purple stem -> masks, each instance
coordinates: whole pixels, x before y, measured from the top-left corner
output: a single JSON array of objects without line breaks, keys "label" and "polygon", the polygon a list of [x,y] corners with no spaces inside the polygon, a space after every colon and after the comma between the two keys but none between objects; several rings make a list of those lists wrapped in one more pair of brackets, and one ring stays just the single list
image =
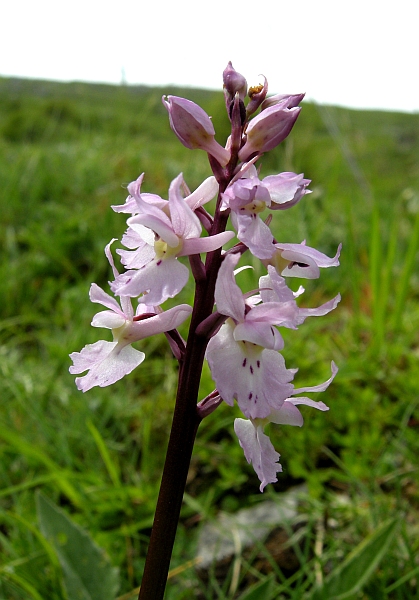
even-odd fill
[{"label": "purple stem", "polygon": [[[208,339],[196,333],[197,326],[212,313],[214,305],[214,295],[216,278],[222,259],[220,249],[208,254],[205,269],[206,275],[205,279],[198,278],[196,282],[195,298],[186,350],[180,369],[176,402],[158,500],[138,600],[159,600],[163,599],[180,512],[197,429],[202,419],[197,408],[198,395],[203,363]],[[211,234],[219,233],[225,230],[228,215],[217,210]],[[232,176],[231,170],[220,185],[219,200]]]}]

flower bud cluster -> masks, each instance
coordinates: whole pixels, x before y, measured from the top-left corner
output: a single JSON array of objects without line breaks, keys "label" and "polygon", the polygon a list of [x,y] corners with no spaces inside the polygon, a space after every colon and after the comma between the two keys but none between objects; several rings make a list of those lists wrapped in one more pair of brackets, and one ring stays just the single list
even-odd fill
[{"label": "flower bud cluster", "polygon": [[[188,100],[174,96],[163,97],[163,103],[168,111],[171,128],[185,147],[192,149],[200,149],[204,150],[223,167],[237,159],[235,155],[238,151],[238,159],[242,162],[257,157],[279,145],[289,134],[296,120],[301,109],[297,106],[305,94],[289,95],[278,95],[266,100],[268,85],[266,78],[263,85],[251,87],[248,92],[250,100],[246,108],[244,106],[244,99],[247,83],[243,76],[236,72],[230,61],[223,74],[226,105],[228,113],[233,125],[232,130],[232,138],[237,138],[237,128],[240,129],[241,144],[237,149],[230,144],[230,148],[223,148],[215,139],[215,130],[209,117],[201,107]],[[235,99],[237,99],[237,111],[240,116],[239,125],[234,117]],[[261,106],[261,111],[258,115],[249,121],[248,119]]]},{"label": "flower bud cluster", "polygon": [[[92,283],[90,300],[107,308],[93,317],[92,326],[111,329],[114,341],[100,341],[72,354],[71,373],[86,375],[76,378],[77,387],[85,392],[95,386],[107,386],[127,375],[144,361],[145,354],[131,345],[159,332],[166,333],[175,357],[182,363],[185,359],[187,345],[198,338],[205,339],[206,355],[216,389],[195,408],[203,419],[223,401],[232,407],[236,401],[244,417],[235,421],[234,428],[245,455],[259,477],[261,492],[268,483],[277,481],[276,473],[282,470],[278,454],[263,431],[267,422],[301,426],[304,418],[296,405],[307,405],[325,412],[327,405],[299,394],[326,390],[338,370],[332,361],[331,378],[318,386],[296,389],[292,383],[297,369],[287,369],[281,352],[285,344],[279,328],[297,329],[309,317],[325,315],[337,307],[340,295],[316,308],[300,308],[296,301],[305,290],[291,291],[286,282],[288,277],[318,278],[321,269],[339,265],[340,245],[333,259],[302,243],[282,243],[275,240],[269,225],[273,214],[291,208],[309,194],[310,181],[301,174],[286,172],[261,178],[255,164],[260,156],[280,144],[289,134],[299,114],[303,94],[267,96],[268,81],[247,90],[246,79],[235,71],[230,61],[223,74],[226,108],[231,121],[231,134],[224,148],[216,140],[212,121],[202,108],[187,99],[171,96],[163,98],[172,130],[186,148],[206,150],[213,173],[191,194],[181,174],[170,183],[167,199],[141,191],[144,174],[128,186],[128,197],[123,205],[113,206],[114,211],[127,214],[127,229],[121,240],[123,248],[117,250],[124,269],[120,274],[115,266],[109,243],[105,251],[114,275],[109,287],[120,302]],[[266,270],[253,292],[243,293],[236,282],[238,262],[247,251],[259,259]],[[190,270],[197,284],[206,294],[197,294],[194,307],[183,304],[165,310],[161,307],[168,299],[175,298],[189,281]],[[176,330],[194,311],[194,316],[186,345]],[[211,215],[204,206],[217,197],[215,213]],[[234,231],[225,230],[229,217]],[[184,264],[187,256],[191,269]],[[245,107],[246,93],[250,97]],[[250,118],[259,109],[259,114]]]}]

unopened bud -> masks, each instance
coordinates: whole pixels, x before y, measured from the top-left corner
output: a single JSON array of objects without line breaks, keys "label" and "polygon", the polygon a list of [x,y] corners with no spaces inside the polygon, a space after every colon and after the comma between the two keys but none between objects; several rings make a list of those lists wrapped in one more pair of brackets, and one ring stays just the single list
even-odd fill
[{"label": "unopened bud", "polygon": [[288,109],[285,102],[264,110],[249,122],[246,132],[247,136],[246,142],[239,152],[239,160],[245,161],[254,156],[271,150],[281,143],[289,134],[297,118],[301,108],[295,107]]},{"label": "unopened bud", "polygon": [[286,94],[277,94],[265,99],[262,104],[261,107],[262,110],[278,104],[284,104],[285,100],[287,100],[286,105],[287,108],[292,108],[297,106],[303,99],[306,94],[302,93],[300,94],[296,94],[292,95]]},{"label": "unopened bud", "polygon": [[227,66],[223,73],[223,83],[224,93],[228,94],[230,102],[234,99],[236,93],[238,93],[241,100],[244,100],[247,92],[247,83],[245,78],[241,74],[236,71],[232,65],[230,60]]},{"label": "unopened bud", "polygon": [[207,114],[203,109],[193,102],[183,98],[169,95],[166,100],[164,95],[162,99],[164,105],[168,111],[171,128],[184,146],[190,149],[201,149],[212,155],[222,166],[226,165],[230,158],[230,153],[214,140],[215,131],[211,120]]}]

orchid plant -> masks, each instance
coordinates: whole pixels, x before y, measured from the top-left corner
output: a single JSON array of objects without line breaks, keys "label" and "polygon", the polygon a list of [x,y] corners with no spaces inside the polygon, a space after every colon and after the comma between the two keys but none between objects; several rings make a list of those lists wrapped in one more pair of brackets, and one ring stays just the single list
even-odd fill
[{"label": "orchid plant", "polygon": [[[340,246],[332,259],[304,243],[281,243],[274,238],[270,226],[273,213],[291,208],[308,194],[310,181],[301,174],[286,172],[261,178],[256,164],[261,156],[285,140],[298,117],[303,94],[267,96],[268,82],[248,89],[246,80],[229,62],[223,74],[225,103],[232,131],[224,148],[216,140],[212,121],[202,108],[187,99],[174,96],[163,97],[172,130],[186,148],[204,150],[208,155],[212,174],[191,194],[181,174],[171,182],[167,200],[155,194],[140,192],[144,174],[129,185],[125,204],[112,207],[115,211],[128,214],[127,229],[121,240],[124,249],[116,249],[124,269],[120,274],[115,265],[110,242],[104,250],[114,276],[109,287],[119,302],[95,284],[91,285],[90,300],[106,308],[94,316],[91,325],[112,330],[113,341],[99,341],[71,354],[73,364],[69,371],[80,376],[76,378],[77,387],[85,393],[95,386],[108,386],[128,375],[145,360],[145,354],[132,345],[149,336],[164,332],[179,364],[179,379],[173,422],[139,598],[143,600],[159,600],[163,597],[195,436],[200,422],[224,402],[233,407],[235,400],[244,418],[235,418],[234,429],[247,461],[251,463],[260,481],[260,490],[277,481],[277,473],[282,471],[278,454],[263,428],[269,423],[302,426],[303,417],[297,405],[305,405],[325,412],[329,407],[300,394],[325,391],[338,369],[332,361],[331,378],[317,386],[295,388],[292,382],[298,369],[287,369],[281,352],[285,346],[280,327],[296,329],[309,317],[326,315],[338,305],[339,295],[317,308],[299,308],[297,301],[305,289],[294,292],[287,285],[288,277],[319,278],[320,269],[339,265]],[[238,263],[248,252],[261,261],[266,271],[253,290],[243,292],[237,284]],[[191,271],[195,284],[194,305],[181,304],[165,311],[162,307],[166,300],[176,297],[189,281]],[[216,387],[206,398],[199,399],[200,377],[206,358]],[[186,342],[176,329],[190,316],[189,332]],[[205,205],[216,197],[215,213],[210,214]],[[182,262],[181,257],[188,257],[190,269]],[[233,230],[227,230],[229,217]]]}]

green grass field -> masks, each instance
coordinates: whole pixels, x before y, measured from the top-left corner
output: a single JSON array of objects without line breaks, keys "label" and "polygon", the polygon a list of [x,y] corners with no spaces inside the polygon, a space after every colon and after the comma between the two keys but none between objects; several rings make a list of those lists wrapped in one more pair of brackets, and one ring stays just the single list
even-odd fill
[{"label": "green grass field", "polygon": [[[418,264],[419,230],[419,115],[350,110],[304,103],[300,118],[286,142],[262,159],[262,176],[290,170],[312,179],[313,193],[292,209],[277,215],[274,235],[282,242],[306,242],[331,256],[342,241],[341,267],[324,271],[319,280],[304,282],[306,305],[316,306],[341,292],[343,300],[333,314],[306,322],[298,331],[286,331],[285,359],[289,368],[299,366],[296,385],[313,385],[328,378],[332,359],[340,366],[339,374],[322,399],[331,407],[325,414],[304,413],[305,425],[301,429],[272,426],[270,436],[281,457],[284,473],[260,496],[257,477],[245,460],[232,428],[235,411],[224,405],[204,421],[199,430],[172,565],[180,572],[169,580],[166,599],[234,599],[242,595],[249,576],[271,587],[263,598],[298,599],[342,563],[343,559],[381,524],[396,516],[400,522],[392,543],[360,592],[346,598],[414,599],[419,573],[419,376],[419,287]],[[42,532],[36,509],[37,491],[52,500],[106,552],[113,566],[119,568],[119,599],[135,598],[128,593],[139,585],[162,467],[176,389],[176,364],[163,335],[140,343],[148,358],[142,366],[114,386],[80,393],[68,371],[70,353],[101,338],[103,333],[89,326],[97,308],[87,299],[91,281],[105,288],[111,274],[102,249],[112,237],[122,238],[126,220],[109,206],[125,202],[127,184],[145,171],[143,190],[166,196],[170,181],[182,171],[191,190],[210,174],[205,153],[185,149],[171,132],[161,97],[163,93],[182,95],[200,104],[212,116],[219,142],[224,144],[229,128],[222,93],[0,79],[0,183],[1,230],[0,291],[0,600],[65,600],[60,562]],[[283,572],[270,560],[272,575],[260,571],[250,557],[242,560],[238,579],[231,568],[221,582],[213,573],[204,584],[189,563],[194,557],[199,529],[221,510],[232,512],[269,498],[280,502],[280,493],[305,481],[308,491],[301,504],[298,536],[290,539],[301,564],[292,574]],[[203,372],[202,398],[214,388],[208,371]],[[192,302],[192,286],[182,293],[182,301]]]}]

